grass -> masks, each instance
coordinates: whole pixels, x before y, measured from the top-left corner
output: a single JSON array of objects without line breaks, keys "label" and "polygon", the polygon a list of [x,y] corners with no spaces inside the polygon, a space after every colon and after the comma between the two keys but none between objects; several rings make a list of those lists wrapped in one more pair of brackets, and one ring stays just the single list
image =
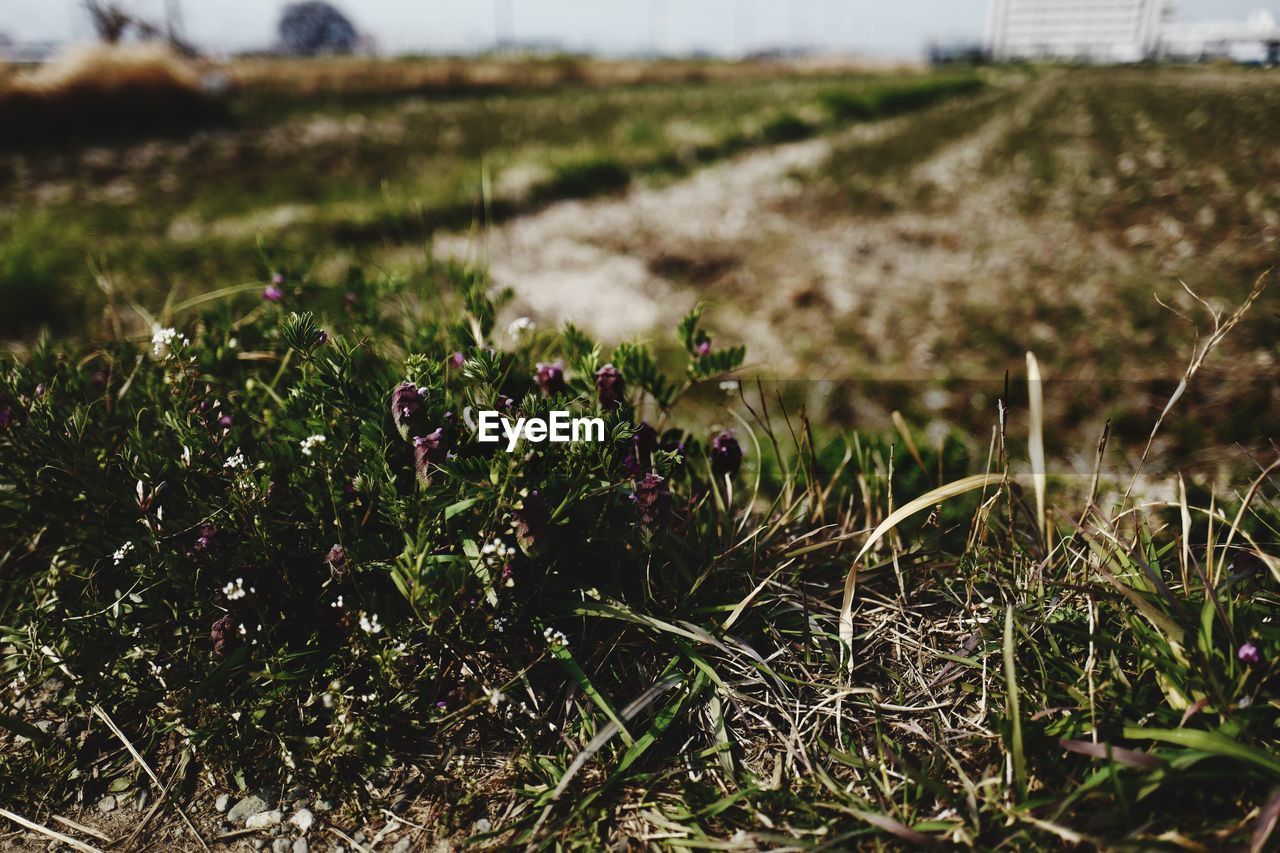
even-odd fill
[{"label": "grass", "polygon": [[[607,354],[576,330],[535,335],[502,349],[482,275],[442,266],[433,281],[284,282],[282,306],[225,293],[200,308],[169,307],[174,333],[81,351],[45,344],[3,374],[8,424],[0,439],[7,549],[1,612],[7,677],[3,797],[19,814],[44,815],[85,787],[89,801],[138,769],[120,734],[161,778],[193,772],[223,788],[268,789],[291,777],[343,798],[352,814],[386,802],[352,785],[360,777],[397,791],[397,767],[431,768],[404,817],[457,841],[481,815],[494,825],[474,842],[593,847],[619,837],[660,836],[689,846],[716,843],[849,847],[931,843],[1052,848],[1064,844],[1237,846],[1269,831],[1258,817],[1280,775],[1273,748],[1276,717],[1276,463],[1205,503],[1132,499],[1123,482],[1104,474],[1083,494],[1051,480],[1040,519],[1019,459],[1037,460],[1041,422],[1026,436],[997,429],[986,464],[941,474],[929,447],[863,432],[833,436],[749,390],[705,408],[688,393],[736,369],[744,353],[717,349],[704,357],[696,312],[678,329],[685,375],[662,375],[644,350],[628,345],[610,353],[629,389],[620,409],[600,408],[591,378]],[[527,454],[484,453],[445,411],[507,393],[526,414],[551,406],[532,379],[534,363],[565,362],[569,384],[557,404],[608,418],[604,445],[544,445]],[[710,422],[736,420],[746,465],[719,456],[701,437]],[[452,454],[415,459],[403,437],[440,425]],[[668,478],[671,500],[649,505],[635,458]],[[422,389],[412,409],[386,411],[398,376]],[[631,437],[642,414],[657,424],[663,450]]]},{"label": "grass", "polygon": [[[53,204],[13,218],[4,269],[11,281],[66,281],[89,242],[103,307],[90,333],[38,339],[0,367],[0,798],[8,812],[47,825],[112,790],[168,791],[151,829],[181,850],[219,833],[213,795],[302,786],[341,805],[327,823],[350,834],[391,814],[421,828],[417,842],[589,850],[628,840],[682,847],[878,849],[908,846],[1268,849],[1280,800],[1276,753],[1280,511],[1273,418],[1274,301],[1262,268],[1275,171],[1264,143],[1274,118],[1264,77],[1111,71],[1059,73],[972,93],[965,82],[921,85],[963,99],[924,106],[894,82],[809,80],[550,95],[467,99],[364,113],[357,133],[318,120],[316,155],[246,143],[212,164],[195,141],[170,199],[114,223],[108,206],[72,217]],[[790,304],[785,276],[683,320],[653,343],[598,344],[580,330],[508,331],[498,322],[505,300],[481,270],[436,260],[408,272],[312,262],[316,246],[410,241],[429,216],[475,216],[444,148],[402,168],[440,205],[412,212],[413,197],[303,180],[304,169],[349,175],[408,146],[379,121],[458,129],[459,151],[488,150],[495,188],[513,163],[528,167],[521,205],[670,174],[747,146],[833,128],[861,113],[849,91],[900,115],[837,141],[830,161],[778,208],[836,247],[838,228],[943,259],[977,242],[988,257],[1032,260],[862,303],[852,319],[821,300]],[[489,452],[459,413],[508,399],[524,415],[557,407],[606,419],[606,442]],[[775,382],[736,345],[735,317],[760,315],[772,333],[841,359],[831,384]],[[210,213],[188,240],[135,237],[180,206]],[[234,231],[263,208],[301,199],[320,213]],[[690,286],[738,263],[691,248]],[[946,362],[926,384],[907,373],[922,343]],[[1193,114],[1220,109],[1232,129],[1197,132]],[[144,285],[121,269],[164,270],[180,283]],[[1148,298],[1177,274],[1189,287],[1161,297],[1193,323]],[[893,412],[882,426],[860,414],[863,393]],[[83,161],[107,182],[121,163],[96,154]],[[1222,196],[1160,187],[1183,179],[1219,187]],[[761,300],[779,290],[787,316],[770,317]],[[210,185],[232,173],[261,195]],[[936,384],[949,392],[941,408],[923,398]],[[1157,227],[1171,209],[1183,233]],[[253,250],[249,269],[223,256]],[[909,286],[911,267],[883,281]]]},{"label": "grass", "polygon": [[[341,253],[359,256],[387,246],[422,245],[438,227],[463,229],[486,216],[502,217],[551,200],[616,191],[638,176],[670,176],[757,145],[800,138],[834,127],[846,119],[820,111],[815,98],[837,86],[849,98],[878,103],[881,93],[918,89],[922,99],[951,97],[976,84],[971,75],[950,73],[773,78],[577,89],[571,91],[346,101],[309,114],[273,110],[248,89],[227,107],[239,116],[239,127],[178,140],[50,154],[12,155],[0,173],[10,199],[0,219],[0,254],[35,250],[34,271],[59,271],[43,278],[0,278],[5,320],[0,335],[29,338],[42,324],[64,323],[100,308],[94,274],[121,290],[155,297],[180,281],[188,293],[205,288],[201,281],[243,281],[260,273],[259,240],[302,263]],[[58,303],[82,303],[80,313],[44,312],[41,304],[8,297],[24,289],[58,291]],[[814,115],[803,121],[773,111],[776,103],[811,104]],[[506,178],[533,173],[533,182]],[[486,177],[495,191],[484,197]]]}]

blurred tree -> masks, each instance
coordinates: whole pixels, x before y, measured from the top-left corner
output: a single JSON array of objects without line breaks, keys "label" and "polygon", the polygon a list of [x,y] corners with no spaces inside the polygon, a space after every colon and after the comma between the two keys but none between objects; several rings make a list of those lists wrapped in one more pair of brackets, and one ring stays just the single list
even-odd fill
[{"label": "blurred tree", "polygon": [[278,28],[279,37],[283,51],[289,54],[303,56],[350,53],[357,43],[357,33],[351,21],[333,6],[322,0],[305,0],[288,5],[284,10]]},{"label": "blurred tree", "polygon": [[127,29],[134,21],[133,15],[121,5],[107,0],[85,0],[84,5],[94,29],[100,40],[108,44],[115,44],[119,42]]}]

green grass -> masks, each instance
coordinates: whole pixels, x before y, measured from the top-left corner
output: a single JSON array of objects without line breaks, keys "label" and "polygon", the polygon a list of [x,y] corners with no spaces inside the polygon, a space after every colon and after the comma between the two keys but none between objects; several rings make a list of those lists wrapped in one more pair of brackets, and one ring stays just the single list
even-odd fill
[{"label": "green grass", "polygon": [[[820,93],[866,102],[868,117],[899,108],[905,91],[922,103],[962,93],[981,83],[968,74],[868,75],[581,89],[535,93],[345,102],[342,111],[271,115],[249,94],[238,127],[90,151],[27,153],[0,162],[0,184],[10,197],[0,221],[1,336],[29,338],[41,324],[68,323],[69,315],[54,306],[67,301],[91,312],[102,304],[88,274],[95,269],[120,291],[156,297],[178,283],[185,293],[199,292],[211,281],[246,280],[262,272],[256,248],[260,240],[307,261],[337,251],[360,254],[389,245],[421,245],[436,228],[460,228],[553,200],[619,190],[635,177],[677,174],[748,147],[798,139],[837,126],[850,117],[819,110]],[[504,173],[529,167],[547,170],[533,185],[508,191]],[[802,120],[774,112],[777,103],[811,106],[821,118]],[[29,292],[49,293],[47,300],[26,300]],[[486,175],[494,194],[483,196]]]},{"label": "green grass", "polygon": [[[104,721],[111,720],[157,773],[213,780],[214,788],[275,789],[289,778],[341,799],[350,814],[386,803],[357,784],[371,775],[395,792],[393,767],[430,768],[407,818],[457,842],[487,815],[493,842],[588,847],[651,832],[694,847],[728,841],[842,848],[927,843],[1054,849],[1065,843],[1149,847],[1177,837],[1214,847],[1245,844],[1280,774],[1274,754],[1280,633],[1271,622],[1280,572],[1275,464],[1205,501],[1135,501],[1110,471],[1083,493],[1050,477],[1046,521],[1037,522],[1025,461],[1034,436],[1000,430],[990,459],[942,465],[925,443],[864,432],[833,435],[751,390],[710,404],[691,393],[741,364],[741,350],[697,351],[705,337],[695,312],[677,330],[682,372],[664,376],[646,350],[629,344],[607,353],[573,328],[504,345],[482,274],[441,265],[428,281],[372,276],[331,283],[287,277],[280,307],[232,289],[198,306],[171,305],[157,320],[174,325],[172,347],[119,338],[92,349],[49,343],[5,367],[0,392],[11,416],[0,436],[0,524],[7,538],[0,598],[6,684],[0,796],[22,814],[59,813],[81,787],[89,802],[138,768]],[[542,445],[514,455],[485,451],[453,413],[501,393],[528,415],[554,404],[607,418],[604,445]],[[643,487],[628,458],[642,412],[664,435],[643,464],[666,476],[672,500],[648,520],[628,494]],[[717,469],[705,429],[735,421],[746,464]],[[620,409],[600,408],[592,376],[606,358],[621,367],[629,390]],[[566,391],[552,401],[538,392],[534,362],[565,361]],[[450,455],[416,460],[406,437],[441,426]],[[407,377],[421,387],[420,410],[387,412],[397,381]]]}]

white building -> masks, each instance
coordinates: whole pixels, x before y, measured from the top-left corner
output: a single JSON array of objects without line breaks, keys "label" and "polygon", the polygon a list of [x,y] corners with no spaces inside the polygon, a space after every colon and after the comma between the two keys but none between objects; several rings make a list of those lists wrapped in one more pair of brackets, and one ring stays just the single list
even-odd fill
[{"label": "white building", "polygon": [[988,12],[988,47],[997,59],[1049,59],[1103,62],[1135,62],[1158,54],[1161,31],[1177,17],[1173,0],[991,0]]},{"label": "white building", "polygon": [[1274,62],[1280,59],[1280,27],[1272,13],[1265,11],[1254,11],[1245,21],[1223,20],[1180,23],[1165,28],[1161,38],[1161,55],[1172,59],[1191,60],[1222,58],[1243,62]]}]

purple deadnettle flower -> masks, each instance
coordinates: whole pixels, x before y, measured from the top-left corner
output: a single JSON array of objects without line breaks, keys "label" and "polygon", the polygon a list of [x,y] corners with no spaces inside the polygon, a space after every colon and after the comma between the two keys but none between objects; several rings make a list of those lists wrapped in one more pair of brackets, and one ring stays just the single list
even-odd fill
[{"label": "purple deadnettle flower", "polygon": [[1239,648],[1237,652],[1238,659],[1242,662],[1251,665],[1258,665],[1261,661],[1261,654],[1259,649],[1251,642],[1245,642]]},{"label": "purple deadnettle flower", "polygon": [[391,413],[398,430],[403,438],[408,439],[412,428],[420,418],[425,402],[420,391],[413,383],[403,382],[394,389],[391,398]]},{"label": "purple deadnettle flower", "polygon": [[618,407],[624,398],[626,390],[625,381],[620,371],[613,364],[606,364],[595,373],[595,382],[600,403],[605,409],[613,409]]},{"label": "purple deadnettle flower", "polygon": [[237,634],[235,621],[230,613],[225,613],[211,625],[210,637],[213,645],[213,653],[216,658],[223,658],[235,640]]},{"label": "purple deadnettle flower", "polygon": [[713,472],[718,477],[735,474],[740,467],[743,457],[743,451],[731,430],[726,430],[714,436],[711,441],[710,454]]},{"label": "purple deadnettle flower", "polygon": [[198,552],[204,552],[210,550],[216,543],[216,538],[218,535],[218,531],[215,525],[207,523],[200,525],[199,533],[194,542],[194,550]]},{"label": "purple deadnettle flower", "polygon": [[549,363],[538,363],[536,367],[535,380],[544,395],[549,397],[566,392],[567,387],[564,376],[564,363],[560,361]]},{"label": "purple deadnettle flower", "polygon": [[671,496],[669,486],[666,479],[655,473],[649,473],[636,482],[632,500],[635,505],[640,522],[648,528],[657,528],[664,525],[670,512],[671,504]]},{"label": "purple deadnettle flower", "polygon": [[443,428],[438,428],[427,435],[414,437],[415,466],[419,482],[425,486],[430,484],[432,470],[448,460],[448,449],[445,441]]},{"label": "purple deadnettle flower", "polygon": [[338,578],[346,573],[348,566],[348,561],[345,550],[341,544],[335,544],[327,553],[324,560],[334,578]]},{"label": "purple deadnettle flower", "polygon": [[263,292],[262,297],[264,300],[275,303],[281,302],[284,298],[284,292],[277,284],[273,284],[266,287]]}]

